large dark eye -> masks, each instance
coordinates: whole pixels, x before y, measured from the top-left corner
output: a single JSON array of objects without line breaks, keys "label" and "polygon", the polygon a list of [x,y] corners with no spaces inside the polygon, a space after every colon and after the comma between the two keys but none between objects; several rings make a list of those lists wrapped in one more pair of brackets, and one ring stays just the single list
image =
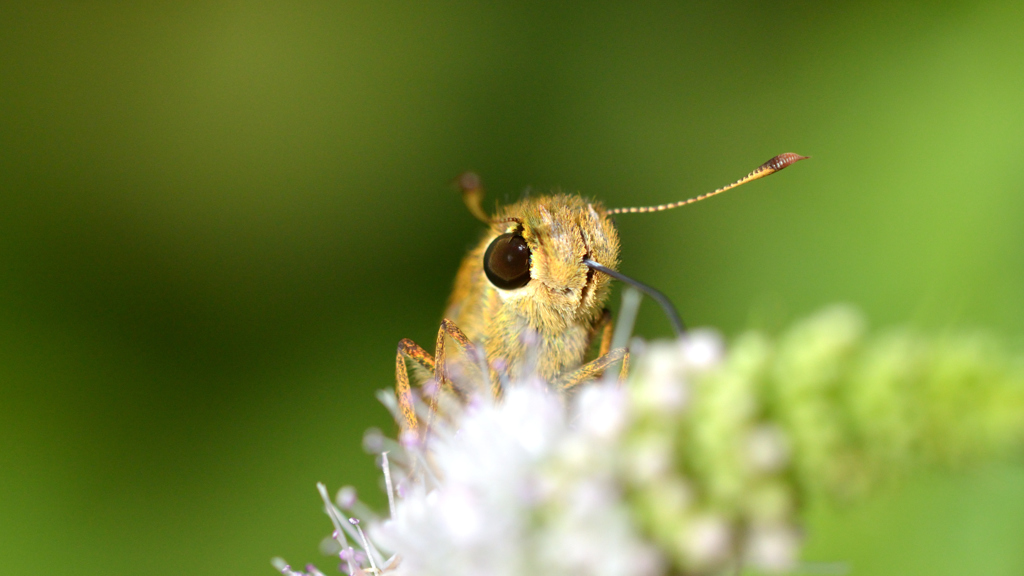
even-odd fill
[{"label": "large dark eye", "polygon": [[531,252],[524,239],[521,235],[514,233],[506,233],[496,238],[489,246],[484,255],[483,267],[488,280],[497,288],[508,290],[520,288],[526,285],[530,280],[530,272]]}]

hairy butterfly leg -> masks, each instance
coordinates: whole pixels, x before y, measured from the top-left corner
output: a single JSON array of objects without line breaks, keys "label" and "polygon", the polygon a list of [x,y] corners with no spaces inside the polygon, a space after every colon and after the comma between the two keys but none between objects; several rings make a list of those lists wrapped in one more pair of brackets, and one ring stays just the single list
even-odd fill
[{"label": "hairy butterfly leg", "polygon": [[605,354],[560,377],[555,383],[556,388],[567,390],[585,382],[599,378],[609,366],[621,360],[624,368],[620,371],[620,380],[625,378],[628,362],[629,353],[624,347],[611,350]]},{"label": "hairy butterfly leg", "polygon": [[408,358],[431,373],[438,386],[437,392],[431,395],[428,404],[428,431],[434,413],[437,408],[437,398],[442,390],[452,392],[461,398],[462,394],[452,384],[447,359],[445,336],[449,336],[471,357],[476,357],[476,348],[464,333],[450,319],[443,319],[438,332],[435,348],[435,354],[433,358],[425,350],[410,339],[404,339],[399,343],[396,358],[396,388],[402,421],[402,433],[412,433],[417,439],[419,435],[419,422],[413,401],[408,370],[404,358]]},{"label": "hairy butterfly leg", "polygon": [[620,351],[610,355],[614,326],[611,313],[608,309],[604,309],[601,315],[594,324],[590,334],[591,343],[600,333],[600,343],[597,358],[575,370],[561,377],[555,384],[562,389],[568,389],[576,386],[585,381],[599,378],[607,367],[620,359],[624,361],[624,368],[620,377],[625,378],[625,364],[628,360],[628,353]]},{"label": "hairy butterfly leg", "polygon": [[598,357],[607,355],[611,349],[614,328],[614,324],[611,318],[611,313],[608,309],[604,309],[601,318],[599,322],[603,323],[603,327],[601,331],[601,339]]},{"label": "hairy butterfly leg", "polygon": [[408,369],[404,358],[409,358],[433,374],[435,366],[434,359],[422,348],[410,339],[405,338],[399,342],[396,357],[396,390],[402,421],[402,433],[410,433],[418,437],[418,422],[413,401]]}]

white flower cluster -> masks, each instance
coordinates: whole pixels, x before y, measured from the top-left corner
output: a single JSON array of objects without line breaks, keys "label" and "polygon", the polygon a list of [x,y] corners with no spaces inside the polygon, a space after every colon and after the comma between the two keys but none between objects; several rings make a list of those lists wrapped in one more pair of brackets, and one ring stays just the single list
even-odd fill
[{"label": "white flower cluster", "polygon": [[[750,567],[768,572],[794,569],[800,540],[797,524],[800,504],[820,497],[846,500],[918,466],[955,466],[1017,454],[1024,441],[1024,363],[987,339],[973,336],[929,338],[905,331],[868,339],[862,317],[847,308],[831,308],[796,325],[775,339],[752,331],[736,339],[725,356],[717,336],[695,331],[677,342],[631,345],[634,360],[628,383],[589,382],[569,396],[535,380],[506,385],[500,401],[471,376],[460,401],[442,394],[435,415],[422,400],[418,408],[430,431],[424,441],[396,442],[375,431],[365,438],[368,450],[381,455],[391,514],[384,520],[358,501],[352,488],[343,488],[333,503],[321,484],[321,494],[336,531],[325,550],[341,559],[341,570],[351,575],[480,576],[550,573],[581,575],[722,574]],[[296,571],[277,558],[274,562],[284,576],[321,576],[314,566]],[[384,404],[396,413],[394,394],[382,394]]]},{"label": "white flower cluster", "polygon": [[794,520],[795,499],[786,475],[791,462],[786,433],[764,419],[750,379],[739,376],[721,361],[721,347],[713,336],[697,334],[676,344],[658,344],[647,349],[627,387],[630,400],[630,421],[621,451],[627,463],[625,481],[631,492],[631,509],[649,539],[654,542],[677,570],[687,574],[737,570],[744,565],[767,571],[784,571],[794,568],[799,540]]},{"label": "white flower cluster", "polygon": [[426,575],[491,575],[498,576],[549,573],[591,575],[658,574],[661,560],[655,549],[643,539],[631,517],[618,476],[619,452],[615,449],[623,430],[628,404],[623,390],[613,384],[594,384],[581,392],[567,411],[562,398],[540,382],[525,382],[511,388],[500,403],[480,402],[466,410],[455,431],[439,431],[429,443],[434,475],[441,479],[436,487],[414,486],[397,504],[397,517],[376,526],[372,533],[376,541],[401,557],[395,574]]},{"label": "white flower cluster", "polygon": [[[720,364],[721,344],[716,335],[699,331],[678,342],[648,346],[634,342],[638,362],[626,386],[611,379],[586,384],[571,398],[536,379],[512,384],[498,402],[485,392],[444,410],[444,418],[433,419],[426,446],[406,446],[371,435],[369,443],[380,449],[388,446],[399,465],[393,472],[384,459],[387,484],[396,476],[397,491],[390,490],[392,517],[376,520],[355,498],[351,488],[342,489],[333,503],[323,494],[335,528],[333,551],[341,557],[343,570],[355,575],[375,573],[416,576],[511,576],[545,573],[604,576],[665,574],[672,566],[698,570],[729,566],[740,543],[730,519],[698,506],[694,483],[683,475],[677,450],[681,428],[691,404],[693,376]],[[747,560],[766,568],[789,568],[797,542],[787,530],[761,534],[746,544]],[[786,454],[771,430],[761,430],[749,439],[751,459],[767,467],[777,467]],[[285,576],[319,575],[313,566],[297,572],[278,559],[274,562]],[[364,534],[353,517],[362,516],[370,529]]]},{"label": "white flower cluster", "polygon": [[[499,402],[484,394],[434,420],[425,450],[410,446],[397,459],[405,464],[395,471],[399,493],[393,502],[393,517],[370,523],[368,537],[353,531],[335,505],[327,501],[342,546],[339,552],[343,561],[378,559],[362,568],[352,563],[352,570],[414,576],[445,575],[509,576],[546,573],[604,576],[661,574],[682,558],[693,568],[721,567],[732,556],[736,542],[728,520],[710,513],[688,514],[693,488],[678,468],[674,452],[680,419],[689,406],[693,375],[718,364],[722,347],[714,334],[698,332],[679,342],[652,346],[640,357],[634,376],[626,386],[612,380],[587,384],[570,398],[535,379],[510,386]],[[768,567],[788,567],[793,543],[786,533],[760,538],[750,558]],[[777,446],[767,434],[752,441],[752,450],[763,460],[779,459]],[[343,489],[336,505],[351,512],[358,507],[350,490]],[[367,540],[363,553],[346,546],[345,531],[357,543]],[[284,574],[302,574],[280,563]],[[653,503],[655,517],[638,518],[638,510],[649,516]],[[669,528],[657,519],[671,515]],[[656,532],[670,532],[667,544]],[[393,554],[387,560],[378,550]],[[392,451],[402,451],[392,442]]]}]

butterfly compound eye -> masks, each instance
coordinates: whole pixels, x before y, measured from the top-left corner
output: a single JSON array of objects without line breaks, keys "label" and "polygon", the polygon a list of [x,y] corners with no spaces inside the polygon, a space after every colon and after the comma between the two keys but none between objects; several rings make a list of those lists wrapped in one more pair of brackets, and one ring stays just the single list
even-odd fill
[{"label": "butterfly compound eye", "polygon": [[489,281],[498,289],[511,290],[523,287],[530,281],[530,274],[531,252],[525,240],[521,235],[514,233],[505,233],[494,239],[485,252],[483,265],[484,271]]}]

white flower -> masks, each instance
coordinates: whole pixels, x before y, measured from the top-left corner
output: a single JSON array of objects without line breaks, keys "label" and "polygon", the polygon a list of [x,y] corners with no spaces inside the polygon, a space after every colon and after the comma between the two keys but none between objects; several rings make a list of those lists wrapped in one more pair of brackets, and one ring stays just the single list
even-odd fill
[{"label": "white flower", "polygon": [[[512,387],[500,403],[480,403],[463,412],[457,430],[438,430],[429,443],[434,475],[442,479],[436,487],[417,489],[397,503],[397,518],[375,527],[371,534],[380,545],[399,554],[401,561],[394,574],[426,575],[514,575],[544,573],[594,574],[655,574],[660,564],[659,556],[637,531],[617,483],[613,460],[584,455],[585,466],[581,466],[579,450],[597,442],[607,442],[625,419],[625,395],[613,385],[595,385],[577,397],[567,412],[561,397],[540,384],[530,383]],[[585,411],[599,410],[599,418]]]},{"label": "white flower", "polygon": [[[646,345],[634,341],[629,382],[589,382],[569,397],[534,380],[508,384],[500,401],[491,398],[488,385],[469,385],[476,395],[462,401],[443,396],[432,415],[424,402],[417,406],[430,431],[404,434],[396,442],[373,430],[363,440],[368,450],[381,455],[390,514],[383,520],[359,500],[353,488],[343,488],[332,503],[324,486],[317,485],[335,531],[322,548],[339,559],[343,571],[354,576],[512,576],[541,574],[604,575],[704,574],[737,573],[743,569],[784,572],[796,567],[801,537],[797,525],[801,506],[810,498],[831,495],[847,498],[917,462],[954,464],[970,457],[998,456],[1024,439],[1024,402],[1018,361],[971,338],[932,341],[908,335],[865,343],[861,320],[848,312],[832,310],[800,324],[776,341],[755,332],[738,338],[725,357],[717,335],[696,331],[679,341]],[[284,576],[321,576],[312,565],[298,571],[277,558],[273,563]],[[394,394],[384,393],[381,401],[398,416]],[[916,414],[915,418],[877,418],[878,414]]]},{"label": "white flower", "polygon": [[[334,548],[349,574],[391,574],[395,576],[513,576],[540,574],[570,574],[583,576],[654,575],[674,571],[713,572],[743,562],[771,570],[791,567],[797,544],[789,523],[788,493],[761,488],[749,503],[709,501],[705,476],[692,477],[683,444],[695,431],[689,423],[696,407],[694,378],[720,365],[722,345],[716,334],[697,331],[691,336],[675,342],[640,346],[629,383],[589,382],[570,397],[533,378],[509,385],[499,401],[480,391],[462,403],[444,396],[439,413],[431,417],[424,402],[417,406],[431,426],[426,436],[407,435],[404,441],[388,440],[378,430],[368,433],[364,443],[371,451],[382,452],[391,513],[386,520],[377,520],[348,487],[340,491],[336,502],[348,515],[365,518],[366,534],[331,502],[324,500],[336,527]],[[729,434],[746,439],[721,461],[742,463],[727,480],[736,484],[782,472],[789,461],[786,437],[774,427],[746,425],[751,409],[723,421]],[[734,521],[744,506],[774,523],[753,531]],[[381,400],[395,412],[394,397],[386,393]],[[311,573],[298,572],[281,564],[278,568],[290,576]],[[388,467],[388,450],[397,467]],[[487,386],[465,387],[483,391]],[[748,427],[733,431],[734,424]]]}]

